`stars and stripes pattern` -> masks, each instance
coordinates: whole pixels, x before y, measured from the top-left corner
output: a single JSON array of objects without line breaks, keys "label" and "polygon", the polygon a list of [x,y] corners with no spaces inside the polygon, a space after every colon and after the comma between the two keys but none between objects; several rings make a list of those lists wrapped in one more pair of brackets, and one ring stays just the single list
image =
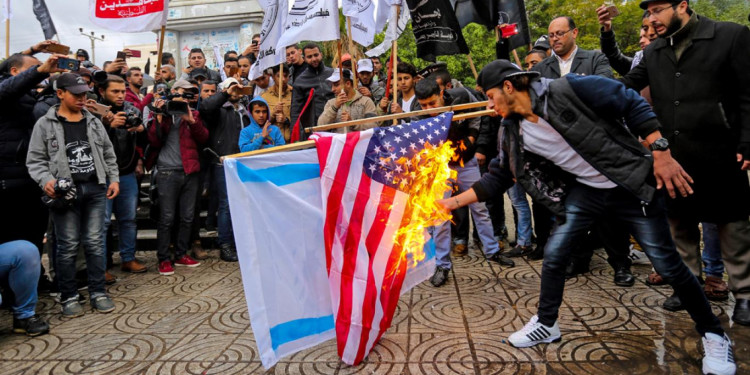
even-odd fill
[{"label": "stars and stripes pattern", "polygon": [[324,209],[324,243],[339,355],[346,364],[357,365],[370,351],[390,325],[396,308],[407,267],[406,256],[395,238],[397,230],[406,224],[411,215],[406,203],[408,196],[405,189],[414,177],[409,160],[429,145],[440,145],[446,140],[453,114],[449,112],[435,117],[391,127],[375,128],[364,131],[316,138],[316,146],[320,163],[322,194]]}]

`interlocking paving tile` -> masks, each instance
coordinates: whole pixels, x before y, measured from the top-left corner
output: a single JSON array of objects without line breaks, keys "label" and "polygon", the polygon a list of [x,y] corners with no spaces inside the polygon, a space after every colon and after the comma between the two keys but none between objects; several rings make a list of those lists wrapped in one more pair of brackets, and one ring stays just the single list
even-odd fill
[{"label": "interlocking paving tile", "polygon": [[[507,344],[508,335],[522,327],[537,311],[542,262],[515,258],[517,266],[509,269],[486,261],[473,243],[467,256],[453,257],[454,265],[447,284],[437,289],[425,281],[401,297],[390,329],[359,366],[349,366],[339,361],[335,339],[284,358],[268,371],[262,368],[249,320],[238,264],[219,261],[216,250],[198,269],[177,268],[175,275],[167,277],[157,275],[155,252],[138,252],[149,268],[146,274],[125,274],[115,267],[110,271],[118,277],[118,283],[107,288],[117,307],[112,314],[93,313],[85,303],[86,315],[73,319],[61,318],[59,304],[42,294],[36,311],[50,322],[52,333],[34,338],[10,333],[13,321],[9,312],[0,310],[0,374],[270,374],[320,374],[337,375],[360,374],[483,374],[532,374],[536,375],[589,374],[699,374],[702,349],[692,321],[686,312],[667,312],[660,305],[673,292],[669,286],[650,287],[644,283],[651,266],[635,265],[636,285],[626,288],[613,285],[613,272],[599,250],[594,258],[590,272],[567,281],[559,321],[563,341],[520,350]],[[750,328],[729,322],[734,301],[711,304],[735,343],[739,374],[750,373]]]}]

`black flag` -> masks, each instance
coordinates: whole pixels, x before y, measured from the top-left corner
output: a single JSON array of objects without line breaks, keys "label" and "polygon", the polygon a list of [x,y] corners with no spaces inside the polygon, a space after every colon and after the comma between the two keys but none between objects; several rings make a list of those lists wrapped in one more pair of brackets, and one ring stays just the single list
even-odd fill
[{"label": "black flag", "polygon": [[33,10],[36,17],[40,23],[44,33],[45,39],[52,39],[57,33],[56,29],[51,18],[49,11],[44,0],[33,0]]},{"label": "black flag", "polygon": [[514,49],[524,45],[528,45],[531,41],[524,1],[518,0],[450,0],[454,7],[457,18],[461,27],[465,27],[469,23],[474,22],[484,26],[489,29],[493,29],[500,24],[517,24],[518,30],[518,34],[510,38],[510,48]]},{"label": "black flag", "polygon": [[150,71],[150,56],[147,60],[146,64],[144,68],[144,73],[147,75],[149,75]]},{"label": "black flag", "polygon": [[435,56],[461,54],[468,54],[469,50],[464,38],[456,16],[449,0],[407,0],[408,6],[412,20],[412,27],[416,39],[417,51],[417,56],[422,59],[435,62]]}]

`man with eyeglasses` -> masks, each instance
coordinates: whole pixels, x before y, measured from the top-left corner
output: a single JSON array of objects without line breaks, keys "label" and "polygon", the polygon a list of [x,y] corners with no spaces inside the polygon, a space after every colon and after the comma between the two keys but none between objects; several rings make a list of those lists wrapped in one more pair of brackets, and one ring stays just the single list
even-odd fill
[{"label": "man with eyeglasses", "polygon": [[[552,55],[535,65],[531,70],[539,72],[543,78],[559,78],[571,73],[581,75],[598,75],[610,78],[614,78],[612,70],[608,59],[601,52],[581,49],[575,44],[579,32],[572,18],[564,16],[553,19],[548,28],[548,39],[552,51]],[[594,249],[604,247],[608,254],[608,261],[615,272],[614,283],[619,286],[633,286],[635,279],[631,270],[631,262],[628,258],[629,249],[628,234],[616,226],[604,223],[597,226],[593,231],[573,254],[571,261],[566,270],[566,277],[571,278],[581,274],[589,272]],[[539,204],[535,202],[533,215],[536,228],[537,242],[537,247],[543,249],[546,244],[552,225],[552,214]]]},{"label": "man with eyeglasses", "polygon": [[580,49],[575,43],[579,32],[573,19],[565,16],[556,18],[550,24],[548,30],[548,38],[552,51],[552,55],[534,67],[533,71],[537,71],[545,78],[559,78],[567,74],[572,73],[583,75],[598,75],[613,78],[612,70],[606,57],[601,52]]},{"label": "man with eyeglasses", "polygon": [[[663,127],[664,138],[653,142],[650,146],[652,150],[668,150],[694,180],[694,195],[667,201],[672,235],[683,260],[695,275],[701,275],[700,234],[698,224],[702,222],[718,224],[721,251],[729,278],[729,287],[736,300],[732,320],[743,325],[750,325],[750,189],[747,171],[750,167],[750,47],[750,30],[742,25],[726,22],[717,22],[695,13],[689,6],[688,1],[645,0],[640,3],[659,37],[644,50],[643,60],[621,79],[628,87],[638,90],[650,85],[654,111]],[[664,303],[673,310],[677,307],[683,308],[686,303],[674,295]]]}]

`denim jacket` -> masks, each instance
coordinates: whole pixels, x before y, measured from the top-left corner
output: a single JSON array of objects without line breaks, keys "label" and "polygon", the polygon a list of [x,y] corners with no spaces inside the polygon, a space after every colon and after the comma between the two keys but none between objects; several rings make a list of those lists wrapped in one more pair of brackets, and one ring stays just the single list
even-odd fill
[{"label": "denim jacket", "polygon": [[[32,133],[26,163],[30,176],[42,189],[48,181],[61,178],[72,178],[65,148],[65,138],[63,126],[57,116],[58,104],[49,110],[46,115],[38,120]],[[104,185],[107,181],[114,182],[119,182],[119,176],[117,162],[113,146],[102,123],[93,115],[84,108],[83,112],[87,127],[87,136],[91,149],[98,183]]]}]

